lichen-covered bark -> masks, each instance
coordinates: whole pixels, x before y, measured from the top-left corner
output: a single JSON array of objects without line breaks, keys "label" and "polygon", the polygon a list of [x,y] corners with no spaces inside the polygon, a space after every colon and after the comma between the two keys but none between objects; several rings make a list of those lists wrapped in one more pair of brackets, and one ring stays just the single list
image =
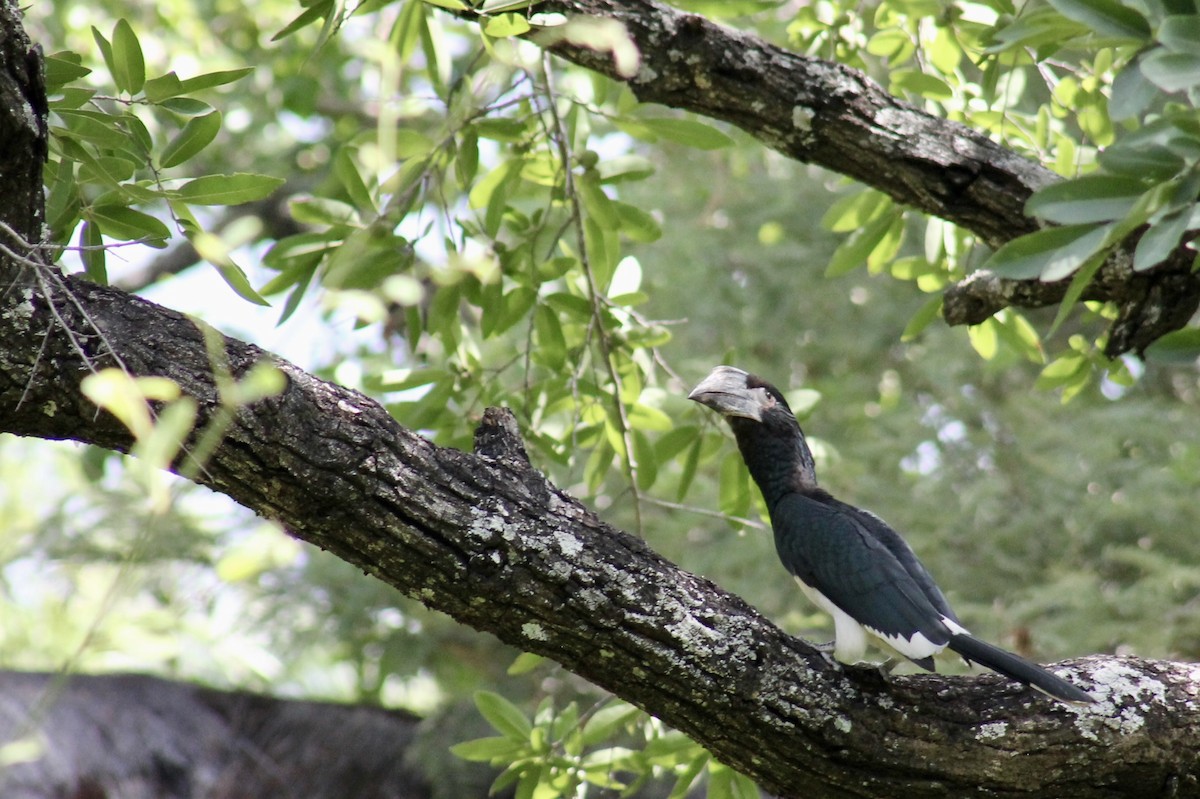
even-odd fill
[{"label": "lichen-covered bark", "polygon": [[[985,134],[929,114],[888,94],[865,74],[844,65],[795,53],[652,0],[556,0],[538,6],[567,14],[616,19],[624,25],[643,60],[635,75],[620,75],[610,54],[565,41],[556,41],[550,48],[563,58],[628,83],[640,100],[660,103],[730,123],[788,156],[855,178],[903,203],[971,230],[993,248],[1038,227],[1022,210],[1030,193],[1058,179],[1052,172],[991,141]],[[1181,245],[1176,257],[1154,270],[1135,275],[1129,267],[1135,236],[1104,265],[1083,298],[1115,302],[1120,310],[1106,345],[1109,356],[1142,350],[1156,339],[1186,324],[1200,303],[1200,277],[1191,271],[1191,252]],[[945,291],[943,315],[947,324],[978,324],[1006,306],[1041,307],[1061,302],[1069,281],[1010,280],[982,272]]]},{"label": "lichen-covered bark", "polygon": [[[17,5],[6,0],[0,3],[0,199],[0,221],[28,241],[40,240],[43,214],[41,171],[47,148],[47,107],[40,50],[32,45],[20,23],[20,12]],[[11,248],[17,243],[0,231],[0,243]]]},{"label": "lichen-covered bark", "polygon": [[[244,409],[198,480],[434,608],[516,646],[549,657],[692,735],[724,760],[780,795],[865,796],[1143,796],[1176,783],[1195,789],[1200,712],[1195,698],[1200,674],[1188,665],[1097,657],[1067,667],[1103,701],[1085,709],[1065,707],[998,678],[882,677],[872,669],[834,670],[807,644],[785,635],[740,599],[664,560],[638,539],[611,527],[546,481],[526,460],[510,414],[496,409],[485,414],[476,454],[440,448],[398,425],[379,404],[350,390],[323,382],[243,342],[225,339],[228,366],[236,377],[264,358],[275,362],[289,379],[283,394]],[[197,322],[136,297],[76,280],[37,280],[8,266],[0,322],[0,430],[20,435],[73,439],[123,451],[132,444],[121,425],[90,407],[77,388],[90,369],[120,362],[134,374],[167,376],[201,402],[202,424],[217,408],[212,371]]]}]

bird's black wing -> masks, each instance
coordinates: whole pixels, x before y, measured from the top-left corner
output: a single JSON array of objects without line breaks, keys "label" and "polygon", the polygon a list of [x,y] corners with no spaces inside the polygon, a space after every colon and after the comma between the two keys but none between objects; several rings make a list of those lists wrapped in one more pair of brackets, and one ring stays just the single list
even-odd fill
[{"label": "bird's black wing", "polygon": [[862,525],[870,535],[888,549],[918,586],[930,603],[939,613],[957,623],[958,619],[940,588],[936,584],[930,574],[904,539],[881,518],[872,513],[832,498],[827,499],[821,498],[823,503],[854,516],[856,521]]},{"label": "bird's black wing", "polygon": [[904,651],[918,633],[938,649],[948,642],[952,633],[943,620],[955,621],[943,595],[899,535],[875,516],[834,500],[792,493],[782,497],[770,511],[778,554],[787,569],[869,630],[883,637],[903,655],[923,660],[931,652]]}]

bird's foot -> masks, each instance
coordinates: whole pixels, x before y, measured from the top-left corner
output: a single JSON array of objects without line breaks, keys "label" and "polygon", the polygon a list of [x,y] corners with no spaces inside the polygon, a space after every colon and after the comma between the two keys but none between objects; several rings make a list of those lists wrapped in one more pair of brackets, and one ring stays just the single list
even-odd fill
[{"label": "bird's foot", "polygon": [[887,676],[903,661],[900,658],[890,657],[878,665],[878,669],[882,675]]},{"label": "bird's foot", "polygon": [[823,643],[810,642],[811,646],[820,653],[823,658],[830,666],[836,670],[842,670],[842,665],[836,658],[834,654],[836,641],[831,641]]}]

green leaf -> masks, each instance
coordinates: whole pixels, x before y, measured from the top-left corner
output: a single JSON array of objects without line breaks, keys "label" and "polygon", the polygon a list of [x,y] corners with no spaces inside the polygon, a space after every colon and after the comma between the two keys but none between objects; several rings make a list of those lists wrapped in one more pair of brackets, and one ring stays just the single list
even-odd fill
[{"label": "green leaf", "polygon": [[1050,0],[1050,5],[1066,18],[1083,24],[1103,36],[1138,40],[1142,41],[1150,38],[1151,28],[1145,17],[1133,9],[1115,0]]},{"label": "green leaf", "polygon": [[598,177],[594,171],[590,170],[583,174],[577,184],[580,196],[590,218],[594,220],[600,227],[606,230],[617,230],[620,225],[620,218],[610,199],[599,186]]},{"label": "green leaf", "polygon": [[84,248],[81,252],[81,259],[85,268],[85,275],[89,281],[102,285],[108,285],[108,280],[106,268],[106,252],[103,246],[103,240],[99,226],[91,222],[84,222],[81,232],[81,243]]},{"label": "green leaf", "polygon": [[378,212],[374,199],[359,170],[355,158],[356,152],[353,148],[343,147],[337,153],[333,161],[333,171],[352,202],[361,211]]},{"label": "green leaf", "polygon": [[472,188],[468,196],[469,207],[476,209],[486,207],[492,204],[494,195],[498,192],[504,193],[504,189],[519,173],[522,165],[519,160],[508,160],[493,169]]},{"label": "green leaf", "polygon": [[536,274],[538,282],[547,282],[561,277],[579,266],[578,259],[568,256],[558,256],[536,264]]},{"label": "green leaf", "polygon": [[654,455],[654,448],[645,434],[639,430],[633,430],[631,435],[634,454],[634,462],[637,468],[636,480],[638,488],[643,491],[649,490],[657,480],[659,463]]},{"label": "green leaf", "polygon": [[379,375],[375,381],[368,380],[369,387],[375,390],[383,392],[399,392],[449,379],[451,375],[443,369],[429,368],[420,369],[408,368],[390,370]]},{"label": "green leaf", "polygon": [[495,141],[511,143],[517,143],[526,139],[530,132],[527,122],[519,119],[503,118],[485,118],[474,123],[471,128],[477,136]]},{"label": "green leaf", "polygon": [[63,109],[58,112],[58,116],[66,123],[69,133],[78,138],[106,148],[120,148],[126,145],[129,139],[128,133],[119,126],[117,117],[92,111]]},{"label": "green leaf", "polygon": [[569,319],[573,317],[576,322],[587,323],[592,318],[592,305],[584,298],[563,292],[559,292],[545,296],[544,300],[547,304]]},{"label": "green leaf", "polygon": [[144,92],[147,100],[153,103],[160,103],[165,100],[179,95],[182,82],[173,70],[164,75],[146,80],[144,87]]},{"label": "green leaf", "polygon": [[832,232],[846,233],[858,230],[882,215],[892,207],[892,200],[877,190],[864,190],[842,197],[833,203],[822,217],[821,225]]},{"label": "green leaf", "polygon": [[517,676],[529,673],[547,660],[542,656],[526,652],[521,652],[505,672],[510,676]]},{"label": "green leaf", "polygon": [[387,277],[401,273],[412,261],[413,251],[409,241],[389,230],[366,228],[358,228],[340,245],[325,262],[324,284],[332,288],[345,289],[374,289],[380,286]]},{"label": "green leaf", "polygon": [[1190,209],[1185,209],[1169,215],[1149,228],[1140,239],[1135,249],[1133,267],[1135,272],[1142,271],[1154,267],[1166,259],[1175,249],[1189,226],[1192,214]]},{"label": "green leaf", "polygon": [[679,502],[685,498],[697,471],[703,440],[700,436],[696,436],[683,461],[676,498]]},{"label": "green leaf", "polygon": [[612,470],[614,451],[606,439],[602,439],[587,460],[584,471],[584,480],[590,491],[596,491]]},{"label": "green leaf", "polygon": [[1157,40],[1170,50],[1185,53],[1200,53],[1200,16],[1193,14],[1171,15],[1164,18],[1160,24],[1156,36]]},{"label": "green leaf", "polygon": [[707,764],[710,756],[704,751],[694,757],[678,775],[668,799],[684,799],[690,792],[692,786]]},{"label": "green leaf", "polygon": [[531,26],[522,14],[506,13],[487,19],[483,26],[484,33],[494,38],[504,38],[521,35],[531,30]]},{"label": "green leaf", "polygon": [[674,424],[670,416],[656,408],[639,403],[635,403],[629,408],[628,415],[630,426],[637,429],[655,432],[665,432],[671,430]]},{"label": "green leaf", "polygon": [[706,799],[734,799],[732,788],[732,770],[725,766],[714,761],[710,761]]},{"label": "green leaf", "polygon": [[662,228],[651,214],[635,206],[619,201],[612,201],[612,205],[616,210],[620,224],[620,231],[633,241],[645,243],[657,241],[662,235]]},{"label": "green leaf", "polygon": [[463,186],[470,185],[474,180],[478,170],[479,154],[478,134],[472,126],[463,131],[457,147],[455,162],[455,175]]},{"label": "green leaf", "polygon": [[640,117],[636,120],[654,135],[699,149],[712,150],[731,146],[734,142],[728,135],[705,123],[690,119],[667,117]]},{"label": "green leaf", "polygon": [[607,285],[613,274],[616,266],[619,253],[619,243],[616,232],[603,229],[597,224],[595,220],[589,217],[584,220],[585,246],[594,277],[598,285]]},{"label": "green leaf", "polygon": [[334,0],[320,0],[311,5],[272,37],[271,42],[278,41],[313,23],[318,19],[331,17],[335,10]]},{"label": "green leaf", "polygon": [[1108,226],[1084,225],[1071,225],[1040,230],[1018,238],[1005,244],[989,258],[984,267],[1003,277],[1015,279],[1025,279],[1040,277],[1046,280],[1056,279],[1045,276],[1052,273],[1064,278],[1103,246],[1108,232]]},{"label": "green leaf", "polygon": [[1200,356],[1200,329],[1194,328],[1188,328],[1169,333],[1161,337],[1148,346],[1145,351],[1146,359],[1153,362],[1171,365],[1186,365],[1193,364]]},{"label": "green leaf", "polygon": [[1026,203],[1025,210],[1026,214],[1040,217],[1048,221],[1063,225],[1070,225],[1113,220],[1126,216],[1146,189],[1145,183],[1133,178],[1099,174],[1093,174],[1052,184],[1043,188],[1032,195]]},{"label": "green leaf", "polygon": [[879,274],[888,265],[898,252],[904,240],[905,226],[904,214],[898,212],[893,214],[891,223],[877,244],[870,252],[867,257],[867,265],[871,274]]},{"label": "green leaf", "polygon": [[112,46],[108,39],[96,28],[93,25],[91,29],[94,40],[111,75],[116,76],[117,69],[115,65],[113,50]]},{"label": "green leaf", "polygon": [[502,286],[500,281],[485,286],[482,303],[484,315],[480,329],[486,339],[502,333],[523,319],[536,302],[537,296],[536,290],[527,286],[521,286],[502,294]]},{"label": "green leaf", "polygon": [[1143,57],[1140,61],[1141,72],[1150,81],[1166,92],[1189,90],[1200,85],[1200,54],[1170,52],[1164,49],[1158,49]]},{"label": "green leaf", "polygon": [[510,740],[523,743],[528,742],[532,731],[532,724],[526,715],[508,700],[499,694],[487,691],[476,691],[474,697],[476,707],[493,728]]},{"label": "green leaf", "polygon": [[968,332],[970,343],[980,357],[986,361],[992,360],[998,352],[998,337],[996,329],[997,324],[994,318],[989,318],[977,325],[968,326]]},{"label": "green leaf", "polygon": [[222,118],[220,111],[213,111],[212,113],[190,119],[183,128],[171,141],[164,150],[160,159],[160,165],[164,168],[169,168],[185,162],[198,153],[211,143],[220,130]]},{"label": "green leaf", "polygon": [[136,94],[141,91],[145,83],[145,66],[141,47],[136,35],[127,20],[123,18],[116,23],[112,37],[113,73],[114,81],[120,89],[131,94]]},{"label": "green leaf", "polygon": [[116,368],[107,368],[88,376],[81,382],[80,387],[85,396],[98,406],[112,413],[140,441],[153,433],[154,423],[147,400],[170,402],[179,399],[181,391],[178,384],[168,378],[158,376],[132,377],[126,372]]},{"label": "green leaf", "polygon": [[[49,194],[46,200],[45,211],[45,218],[50,230],[50,241],[63,244],[74,230],[80,217],[80,200],[77,182],[74,178],[74,162],[68,158],[64,158],[56,163],[50,162],[46,168],[46,183],[49,187]],[[62,251],[57,251],[60,257]]]},{"label": "green leaf", "polygon": [[720,466],[719,477],[718,506],[722,513],[732,516],[744,516],[749,510],[751,498],[746,472],[738,458],[725,458]]},{"label": "green leaf", "polygon": [[890,74],[890,89],[893,94],[901,94],[906,92],[919,97],[934,100],[947,100],[953,97],[954,91],[946,82],[934,76],[915,70],[898,70]]},{"label": "green leaf", "polygon": [[1124,67],[1114,78],[1108,108],[1110,116],[1114,121],[1138,118],[1160,94],[1158,88],[1146,78],[1140,68],[1141,56]]},{"label": "green leaf", "polygon": [[264,264],[273,268],[283,268],[286,261],[313,256],[320,256],[343,242],[341,236],[338,232],[323,231],[298,234],[286,237],[277,241],[263,258]]},{"label": "green leaf", "polygon": [[1100,164],[1106,171],[1121,175],[1159,181],[1165,181],[1177,175],[1184,168],[1185,160],[1166,146],[1150,142],[1138,143],[1122,143],[1104,149],[1098,156]]},{"label": "green leaf", "polygon": [[993,317],[997,324],[995,328],[999,338],[1007,344],[1013,351],[1018,353],[1031,362],[1041,364],[1045,362],[1045,354],[1037,331],[1024,316],[1010,308],[1003,310]]},{"label": "green leaf", "polygon": [[200,256],[211,263],[229,286],[241,297],[255,304],[269,307],[269,303],[254,290],[243,270],[233,261],[229,251],[229,247],[219,236],[203,231],[191,233],[188,237]]},{"label": "green leaf", "polygon": [[534,326],[538,345],[534,356],[555,371],[561,370],[566,363],[567,347],[562,328],[557,316],[551,308],[545,305],[539,305],[534,314]]},{"label": "green leaf", "polygon": [[986,48],[984,52],[990,54],[999,53],[1014,48],[1037,48],[1047,45],[1056,45],[1074,38],[1086,32],[1085,28],[1047,7],[1040,7],[1023,13],[1010,24],[995,32],[993,36],[994,44]]},{"label": "green leaf", "polygon": [[909,321],[901,335],[901,341],[907,342],[914,339],[930,325],[940,314],[942,306],[942,298],[940,295],[928,299]]},{"label": "green leaf", "polygon": [[232,83],[252,73],[255,68],[247,67],[238,69],[205,73],[189,79],[181,80],[174,71],[160,77],[146,81],[145,88],[146,98],[152,102],[167,105],[166,101],[203,90]]},{"label": "green leaf", "polygon": [[184,95],[233,83],[254,72],[253,66],[235,69],[206,73],[181,81],[179,93]]},{"label": "green leaf", "polygon": [[288,201],[289,212],[295,220],[307,225],[339,227],[344,231],[348,227],[361,227],[361,220],[355,208],[347,203],[323,197],[303,196],[295,196]]},{"label": "green leaf", "polygon": [[510,762],[523,752],[523,747],[517,742],[505,737],[487,737],[464,742],[450,746],[450,752],[461,759],[473,762],[490,762],[506,763]]},{"label": "green leaf", "polygon": [[1082,376],[1086,378],[1088,370],[1088,360],[1083,354],[1072,352],[1053,361],[1044,368],[1035,383],[1035,387],[1039,389],[1049,389],[1071,385],[1078,382]]},{"label": "green leaf", "polygon": [[867,42],[866,50],[873,55],[888,59],[890,65],[894,66],[906,62],[915,52],[915,46],[912,35],[906,31],[898,28],[889,28],[874,33]]},{"label": "green leaf", "polygon": [[284,184],[285,180],[265,175],[248,173],[235,173],[231,175],[211,175],[193,179],[176,191],[176,197],[194,205],[214,205],[233,206],[266,198]]},{"label": "green leaf", "polygon": [[88,215],[100,228],[109,237],[126,241],[140,240],[150,246],[158,248],[164,247],[171,234],[166,225],[154,217],[123,205],[102,205],[90,209]]},{"label": "green leaf", "polygon": [[48,56],[44,58],[46,91],[50,94],[56,93],[62,86],[85,76],[91,73],[91,69],[80,65],[80,56],[76,53],[65,51]]},{"label": "green leaf", "polygon": [[601,161],[597,164],[596,169],[600,176],[601,182],[605,184],[629,181],[642,180],[654,174],[655,166],[649,159],[638,155],[625,155]]},{"label": "green leaf", "polygon": [[643,713],[638,708],[623,701],[613,699],[612,703],[602,708],[592,715],[585,723],[582,730],[582,741],[585,746],[594,746],[611,739],[623,728],[634,722]]},{"label": "green leaf", "polygon": [[834,253],[825,272],[826,278],[839,277],[861,266],[887,235],[896,217],[895,213],[887,213],[871,221],[866,227],[856,230],[847,237]]},{"label": "green leaf", "polygon": [[49,101],[50,109],[56,111],[60,109],[78,109],[91,102],[92,98],[98,93],[95,89],[75,87],[63,87],[52,92]]},{"label": "green leaf", "polygon": [[1060,302],[1048,335],[1053,335],[1066,320],[1075,304],[1079,301],[1083,293],[1103,263],[1103,258],[1094,257],[1086,262],[1073,276]]},{"label": "green leaf", "polygon": [[731,771],[732,777],[732,781],[731,786],[733,795],[735,799],[759,799],[759,792],[756,783],[745,775],[735,771]]},{"label": "green leaf", "polygon": [[163,100],[160,106],[180,116],[199,116],[207,114],[214,110],[210,104],[193,98],[183,97],[176,97]]}]

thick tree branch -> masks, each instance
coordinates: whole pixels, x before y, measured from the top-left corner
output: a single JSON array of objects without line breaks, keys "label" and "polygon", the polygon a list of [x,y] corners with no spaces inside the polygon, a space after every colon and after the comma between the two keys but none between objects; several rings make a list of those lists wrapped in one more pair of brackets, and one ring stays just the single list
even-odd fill
[{"label": "thick tree branch", "polygon": [[[41,51],[30,42],[21,24],[21,15],[16,3],[0,2],[0,198],[0,222],[28,241],[41,240],[44,214],[41,173],[48,147],[47,106]],[[0,238],[2,244],[13,244]]]},{"label": "thick tree branch", "polygon": [[[274,361],[289,379],[283,394],[241,410],[224,443],[201,471],[200,481],[458,621],[550,658],[693,736],[721,758],[780,795],[867,796],[1136,796],[1189,783],[1200,758],[1193,744],[1200,731],[1193,666],[1098,657],[1072,663],[1069,670],[1104,701],[1083,710],[1060,705],[998,678],[883,678],[873,669],[834,670],[808,645],[783,633],[740,599],[664,560],[639,540],[605,524],[529,467],[508,412],[489,411],[479,432],[479,455],[440,448],[398,425],[381,406],[360,394],[320,380],[244,342],[225,339],[227,360],[235,378],[262,360]],[[70,439],[126,451],[133,442],[116,420],[95,411],[78,389],[90,369],[120,362],[135,374],[168,376],[201,403],[201,426],[217,411],[217,395],[202,333],[194,320],[113,289],[7,267],[0,328],[0,430],[20,435]]]},{"label": "thick tree branch", "polygon": [[[1057,175],[961,124],[936,117],[889,94],[861,72],[841,64],[801,55],[652,0],[556,0],[538,6],[567,14],[620,20],[641,55],[641,66],[633,76],[621,75],[611,55],[568,40],[544,39],[552,51],[567,60],[627,83],[641,100],[676,107],[735,125],[770,147],[800,161],[815,164],[879,189],[895,200],[968,229],[993,248],[1038,227],[1022,212],[1030,193],[1057,180]],[[1191,272],[1192,253],[1182,245],[1174,258],[1154,270],[1135,275],[1130,267],[1134,238],[1107,262],[1082,296],[1116,303],[1121,311],[1108,340],[1108,355],[1141,350],[1161,336],[1186,324],[1200,304],[1200,278]],[[978,324],[1006,306],[1041,307],[1060,303],[1067,289],[1067,281],[1012,280],[981,272],[946,290],[943,311],[947,324]]]}]

